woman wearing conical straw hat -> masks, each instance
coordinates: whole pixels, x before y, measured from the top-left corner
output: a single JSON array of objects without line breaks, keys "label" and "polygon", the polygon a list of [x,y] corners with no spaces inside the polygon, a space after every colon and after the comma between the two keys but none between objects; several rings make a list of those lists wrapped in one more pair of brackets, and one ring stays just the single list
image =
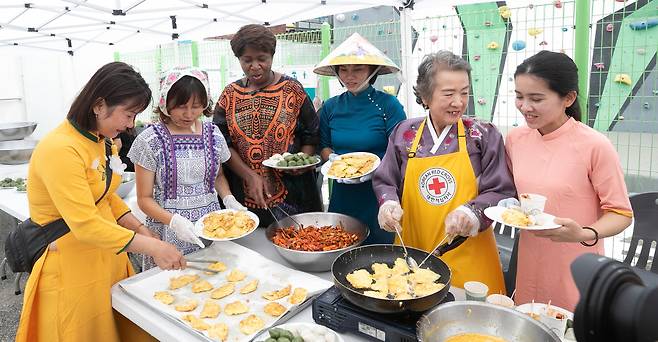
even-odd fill
[{"label": "woman wearing conical straw hat", "polygon": [[[313,72],[326,76],[336,76],[347,91],[327,100],[319,112],[320,120],[321,154],[324,160],[334,160],[336,156],[351,152],[370,152],[382,158],[386,150],[388,138],[394,127],[406,117],[402,106],[395,96],[376,90],[373,85],[378,75],[398,72],[399,68],[383,53],[357,33],[349,37],[316,66]],[[359,178],[337,181],[332,190],[329,207],[329,211],[350,215],[360,220],[370,228],[370,234],[365,244],[393,242],[393,234],[380,229],[377,219],[378,205],[370,178],[372,173]]]}]

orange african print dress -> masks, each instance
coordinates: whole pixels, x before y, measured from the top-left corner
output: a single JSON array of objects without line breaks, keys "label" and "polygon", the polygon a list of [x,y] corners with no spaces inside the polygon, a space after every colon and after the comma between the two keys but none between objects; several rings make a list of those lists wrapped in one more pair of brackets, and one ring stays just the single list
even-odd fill
[{"label": "orange african print dress", "polygon": [[[257,91],[248,91],[242,80],[231,83],[223,91],[218,101],[215,111],[214,121],[223,133],[228,145],[236,150],[243,161],[253,170],[264,177],[271,197],[268,201],[269,205],[287,204],[290,211],[299,212],[321,210],[319,192],[315,184],[315,176],[313,171],[294,177],[263,166],[261,162],[274,154],[299,152],[303,145],[319,145],[319,119],[308,96],[298,81],[283,74],[278,82]],[[240,181],[242,189],[234,189],[235,182],[231,182],[231,190],[243,196],[245,205],[252,208],[256,207],[254,200],[245,195],[247,183]]]}]

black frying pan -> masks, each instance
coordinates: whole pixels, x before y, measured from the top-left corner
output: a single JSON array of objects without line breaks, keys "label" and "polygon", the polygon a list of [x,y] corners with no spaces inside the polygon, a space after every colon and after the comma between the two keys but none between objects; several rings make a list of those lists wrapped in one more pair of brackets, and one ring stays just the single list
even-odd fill
[{"label": "black frying pan", "polygon": [[[423,312],[435,306],[441,302],[449,291],[451,275],[450,268],[440,259],[432,254],[421,267],[427,268],[440,275],[439,282],[444,283],[445,287],[439,291],[423,297],[401,300],[375,298],[364,295],[362,290],[354,289],[345,276],[355,270],[363,268],[371,272],[371,264],[376,263],[385,263],[392,267],[396,258],[405,258],[403,247],[398,245],[382,244],[363,246],[346,251],[336,258],[332,265],[332,272],[335,285],[346,299],[355,305],[368,310],[381,313],[395,313],[407,311]],[[460,245],[467,238],[457,237],[452,243],[440,247],[436,253],[440,255]],[[407,247],[409,255],[418,262],[424,259],[429,253],[415,248]]]}]

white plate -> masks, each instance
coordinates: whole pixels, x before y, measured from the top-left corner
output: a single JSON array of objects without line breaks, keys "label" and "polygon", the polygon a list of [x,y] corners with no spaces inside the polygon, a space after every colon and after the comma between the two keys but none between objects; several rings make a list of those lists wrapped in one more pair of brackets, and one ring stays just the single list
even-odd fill
[{"label": "white plate", "polygon": [[218,238],[205,236],[203,233],[203,221],[206,217],[212,213],[217,213],[222,214],[220,213],[236,212],[236,210],[228,209],[224,209],[209,213],[203,216],[196,222],[194,227],[194,231],[196,235],[205,239],[215,241],[228,241],[240,238],[250,234],[256,230],[259,224],[259,219],[257,215],[249,211],[245,211],[246,214],[255,221],[255,225],[251,230],[240,236],[229,238]]},{"label": "white plate", "polygon": [[[543,313],[547,305],[548,304],[542,303],[526,303],[516,307],[516,310],[527,314],[531,312],[537,314]],[[573,320],[573,313],[567,310],[557,306],[551,305],[551,308],[565,315],[569,319]]]},{"label": "white plate", "polygon": [[303,165],[301,166],[288,166],[284,167],[276,165],[278,161],[275,161],[271,159],[267,159],[263,161],[262,160],[262,164],[268,167],[281,170],[294,170],[303,169],[315,166],[321,162],[321,157],[316,155],[315,157],[317,161],[315,163]]},{"label": "white plate", "polygon": [[339,157],[346,157],[354,155],[366,155],[371,156],[376,158],[373,166],[371,170],[367,172],[360,176],[347,178],[335,177],[327,174],[332,164],[331,160],[327,162],[321,167],[321,172],[326,178],[333,179],[350,179],[359,178],[369,174],[373,172],[379,166],[381,162],[380,158],[376,155],[372,153],[366,152],[353,152],[349,153],[343,154]]},{"label": "white plate", "polygon": [[501,223],[505,225],[521,229],[528,230],[544,230],[555,229],[561,227],[561,225],[555,224],[553,220],[555,216],[545,213],[541,213],[541,218],[545,223],[542,225],[524,226],[520,226],[514,225],[504,222],[502,218],[502,213],[508,208],[496,206],[495,206],[484,209],[484,214],[488,217],[493,220]]},{"label": "white plate", "polygon": [[[328,332],[332,333],[335,337],[334,342],[344,342],[343,338],[334,331],[324,326],[318,324],[312,323],[306,323],[300,322],[298,323],[288,323],[275,326],[276,328],[280,328],[288,330],[295,329],[299,330],[300,328],[307,329],[316,329],[324,331],[325,335]],[[256,337],[253,341],[257,342],[261,342],[266,340],[270,336],[269,331],[265,331]]]}]

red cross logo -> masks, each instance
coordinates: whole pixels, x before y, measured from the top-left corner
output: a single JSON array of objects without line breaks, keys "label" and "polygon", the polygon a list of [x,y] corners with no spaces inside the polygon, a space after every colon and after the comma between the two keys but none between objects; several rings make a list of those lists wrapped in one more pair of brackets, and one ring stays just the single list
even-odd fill
[{"label": "red cross logo", "polygon": [[436,195],[441,195],[441,194],[446,187],[445,183],[440,181],[439,178],[440,177],[436,177],[432,179],[432,183],[428,185],[429,190],[433,190]]}]

